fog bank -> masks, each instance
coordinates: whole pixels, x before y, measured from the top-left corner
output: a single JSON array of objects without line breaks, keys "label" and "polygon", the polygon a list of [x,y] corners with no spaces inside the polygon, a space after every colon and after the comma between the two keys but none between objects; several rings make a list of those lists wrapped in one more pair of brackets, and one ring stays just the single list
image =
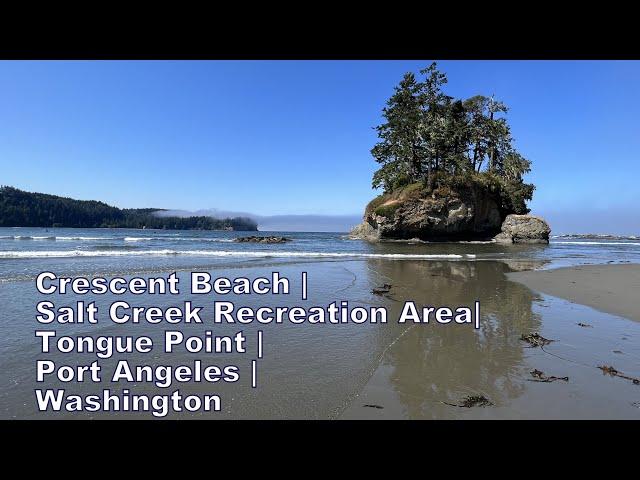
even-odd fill
[{"label": "fog bank", "polygon": [[215,218],[238,217],[247,217],[257,221],[259,231],[283,231],[316,232],[346,232],[362,221],[362,216],[357,214],[349,215],[276,215],[266,216],[258,215],[247,212],[242,212],[214,209],[206,209],[197,211],[175,210],[169,210],[157,213],[162,216],[210,216]]}]

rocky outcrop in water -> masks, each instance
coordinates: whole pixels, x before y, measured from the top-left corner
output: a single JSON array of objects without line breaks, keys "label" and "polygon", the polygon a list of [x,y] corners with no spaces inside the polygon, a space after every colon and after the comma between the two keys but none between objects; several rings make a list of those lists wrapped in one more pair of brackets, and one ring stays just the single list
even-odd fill
[{"label": "rocky outcrop in water", "polygon": [[495,236],[496,242],[503,243],[518,243],[541,244],[549,243],[549,235],[551,231],[550,227],[544,219],[531,215],[520,215],[512,214],[507,216],[501,227],[501,233]]},{"label": "rocky outcrop in water", "polygon": [[360,224],[354,227],[349,233],[349,238],[356,240],[364,240],[372,242],[380,241],[380,236],[378,230],[369,224],[369,223],[365,221]]},{"label": "rocky outcrop in water", "polygon": [[503,219],[498,201],[488,190],[474,187],[460,192],[447,191],[441,192],[437,191],[430,195],[424,195],[420,192],[405,197],[387,199],[378,205],[370,206],[365,213],[364,222],[352,230],[351,237],[374,241],[388,239],[417,239],[429,241],[454,241],[459,240],[490,239],[498,233]]},{"label": "rocky outcrop in water", "polygon": [[286,237],[278,236],[249,236],[247,237],[239,237],[233,240],[234,242],[243,243],[252,243],[275,244],[279,244],[289,242],[292,240]]},{"label": "rocky outcrop in water", "polygon": [[512,214],[513,211],[499,194],[492,189],[474,182],[456,190],[448,187],[441,187],[427,193],[419,184],[378,197],[367,206],[362,224],[358,225],[350,232],[349,237],[353,239],[361,239],[373,242],[389,240],[444,241],[494,240],[500,243],[548,243],[550,231],[548,224],[541,218],[530,215]]}]

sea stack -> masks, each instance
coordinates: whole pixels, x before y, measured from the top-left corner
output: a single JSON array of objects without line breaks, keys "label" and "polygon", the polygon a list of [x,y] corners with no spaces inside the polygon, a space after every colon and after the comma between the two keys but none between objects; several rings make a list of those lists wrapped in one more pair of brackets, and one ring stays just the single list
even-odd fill
[{"label": "sea stack", "polygon": [[360,239],[372,242],[388,240],[404,240],[419,239],[425,241],[448,241],[493,240],[500,243],[548,243],[550,231],[548,224],[542,218],[526,214],[513,214],[504,208],[504,199],[497,194],[479,185],[471,184],[462,189],[441,188],[430,191],[415,187],[384,195],[373,200],[366,208],[362,224],[353,228],[349,235],[353,239]]},{"label": "sea stack", "polygon": [[475,240],[517,243],[547,243],[550,229],[544,220],[529,215],[527,204],[532,198],[535,186],[525,181],[525,177],[531,170],[531,161],[518,152],[507,118],[508,107],[493,96],[476,95],[458,99],[445,94],[441,89],[448,80],[433,62],[417,76],[412,72],[406,72],[382,110],[383,123],[375,126],[379,139],[370,151],[379,167],[372,176],[372,188],[384,192],[367,205],[362,224],[351,231],[351,237],[370,240],[470,241]]},{"label": "sea stack", "polygon": [[517,243],[540,244],[548,244],[551,230],[549,226],[545,220],[539,217],[531,215],[522,215],[512,214],[507,216],[502,225],[500,233],[494,237],[495,241],[499,243]]},{"label": "sea stack", "polygon": [[457,191],[447,188],[430,191],[420,188],[407,189],[394,195],[386,196],[370,203],[365,212],[364,223],[370,226],[371,230],[362,225],[356,233],[364,234],[370,239],[418,239],[430,241],[440,241],[484,239],[490,239],[500,231],[502,220],[498,200],[486,190],[472,186],[467,189]]}]

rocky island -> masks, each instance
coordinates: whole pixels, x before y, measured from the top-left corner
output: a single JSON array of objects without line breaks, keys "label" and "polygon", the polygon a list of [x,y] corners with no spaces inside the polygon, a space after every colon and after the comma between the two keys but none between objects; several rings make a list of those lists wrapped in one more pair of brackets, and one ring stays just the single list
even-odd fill
[{"label": "rocky island", "polygon": [[370,152],[381,167],[374,173],[372,186],[376,189],[382,188],[383,192],[366,206],[363,222],[351,231],[350,237],[371,241],[419,239],[425,241],[446,241],[493,240],[503,243],[548,243],[550,228],[544,220],[530,215],[526,204],[532,197],[535,185],[524,183],[523,176],[531,170],[531,163],[516,150],[506,118],[507,106],[492,97],[478,95],[465,100],[455,99],[442,93],[442,87],[448,81],[434,63],[420,72],[424,79],[419,80],[412,72],[406,74],[383,109],[384,123],[376,127],[379,141]]}]

